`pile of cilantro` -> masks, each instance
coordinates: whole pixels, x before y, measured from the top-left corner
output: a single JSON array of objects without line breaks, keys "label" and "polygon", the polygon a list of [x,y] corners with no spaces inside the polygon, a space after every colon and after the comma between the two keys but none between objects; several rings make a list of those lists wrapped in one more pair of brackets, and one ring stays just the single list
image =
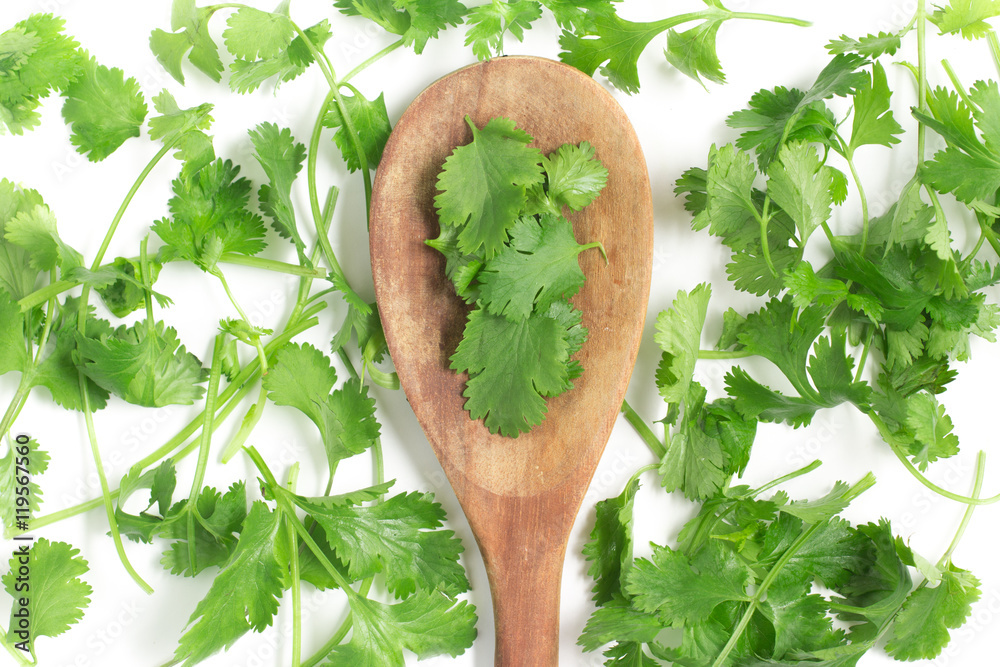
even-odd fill
[{"label": "pile of cilantro", "polygon": [[577,244],[571,222],[563,216],[563,207],[579,212],[596,198],[607,182],[608,170],[595,158],[595,148],[586,142],[564,145],[546,157],[531,144],[533,138],[504,117],[490,120],[481,130],[467,117],[473,141],[457,148],[446,160],[436,182],[440,193],[434,198],[440,224],[440,235],[426,242],[445,256],[445,272],[459,297],[471,305],[462,339],[451,358],[451,369],[470,374],[464,394],[470,419],[483,419],[489,431],[513,438],[541,422],[546,413],[545,400],[571,388],[583,369],[573,357],[588,337],[580,311],[568,301],[583,285],[585,277],[577,258],[585,249],[602,248],[599,242]]},{"label": "pile of cilantro", "polygon": [[[349,72],[338,72],[328,52],[337,43],[329,19],[300,26],[285,0],[271,12],[240,4],[173,0],[168,22],[149,36],[151,53],[178,84],[200,76],[243,95],[312,75],[324,88],[306,144],[272,122],[248,129],[245,142],[264,177],[254,184],[235,161],[216,152],[210,103],[182,108],[168,89],[148,98],[128,72],[98,63],[52,14],[33,14],[0,29],[0,129],[25,142],[31,132],[63,132],[42,123],[44,105],[59,105],[72,146],[94,163],[106,159],[127,142],[140,143],[150,159],[131,183],[117,184],[121,202],[95,255],[87,258],[60,237],[55,215],[32,185],[0,180],[0,372],[17,385],[3,410],[0,438],[33,428],[17,419],[31,397],[79,413],[83,427],[72,445],[89,449],[102,487],[99,497],[43,515],[49,443],[30,441],[32,531],[97,511],[124,569],[139,588],[150,591],[129,555],[154,550],[166,571],[201,586],[169,664],[194,665],[289,614],[292,629],[281,665],[403,665],[408,656],[460,655],[477,635],[459,543],[431,493],[393,490],[386,478],[373,386],[395,388],[376,308],[353,288],[330,242],[340,188],[320,182],[318,164],[334,159],[363,182],[366,199],[391,126],[383,92],[359,90],[360,73],[398,52],[414,58],[446,30],[463,29],[470,58],[500,55],[548,12],[558,27],[560,59],[631,94],[639,92],[638,59],[653,44],[674,68],[698,81],[725,82],[715,40],[731,18],[803,24],[795,19],[730,10],[713,0],[697,11],[646,22],[623,19],[614,0],[491,0],[470,8],[456,0],[335,0],[333,8],[353,21],[373,23],[396,40]],[[970,352],[970,335],[993,340],[1000,310],[987,296],[997,283],[1000,87],[990,80],[965,84],[946,62],[949,86],[930,88],[924,54],[929,31],[985,40],[996,63],[1000,50],[989,21],[1000,14],[995,2],[954,0],[932,11],[920,0],[913,19],[901,30],[830,42],[831,61],[808,88],[763,89],[728,120],[735,137],[676,182],[698,229],[717,236],[733,255],[727,269],[734,287],[761,299],[748,313],[727,312],[716,350],[699,349],[712,291],[707,284],[683,292],[657,319],[656,343],[663,352],[655,383],[665,403],[658,434],[626,403],[624,413],[657,459],[638,471],[619,496],[601,502],[587,547],[597,608],[579,641],[585,650],[604,651],[607,665],[853,665],[874,646],[904,661],[937,657],[980,595],[979,581],[952,560],[975,506],[998,500],[979,497],[985,471],[980,457],[971,496],[938,487],[923,473],[960,449],[941,396]],[[559,363],[532,404],[579,372],[569,359],[583,332],[563,297],[574,290],[574,271],[533,281],[501,269],[505,253],[558,255],[557,267],[576,263],[580,249],[557,216],[576,205],[574,188],[552,188],[579,163],[592,178],[601,171],[582,144],[534,159],[515,218],[490,232],[470,225],[460,196],[442,205],[455,207],[439,238],[456,291],[500,331],[541,320],[554,332]],[[838,515],[875,483],[873,474],[836,484],[818,499],[792,499],[779,486],[818,467],[818,461],[753,489],[735,481],[747,467],[759,423],[806,426],[818,411],[853,405],[907,470],[936,493],[969,506],[949,548],[935,560],[912,551],[883,518],[855,526]],[[0,643],[17,666],[41,662],[48,641],[80,644],[74,629],[105,582],[94,581],[85,552],[65,542],[38,536],[31,549],[33,639],[28,653],[14,647],[13,623],[0,623]],[[886,71],[898,49],[916,40],[918,59],[908,64],[918,95],[909,121],[919,139],[916,166],[886,214],[871,218],[856,155],[893,148],[905,130],[891,111]],[[102,457],[101,421],[124,402],[146,409],[188,405],[189,422],[112,480]],[[210,345],[195,350],[168,321],[173,295],[159,275],[178,263],[200,272],[228,296],[232,309],[210,327]],[[300,488],[298,465],[281,470],[253,445],[257,424],[279,409],[299,413],[326,468],[322,488]],[[641,475],[655,471],[663,488],[696,502],[692,520],[646,557],[633,557],[633,513]],[[234,267],[297,276],[284,320],[270,329],[254,325],[230,284]],[[162,211],[132,253],[106,256],[137,192],[155,187],[164,174]],[[728,373],[725,396],[713,397],[693,379],[697,358],[763,358],[788,382],[776,389],[739,364]],[[314,635],[319,645],[305,652],[302,597],[312,589],[332,590],[344,613]],[[6,535],[16,534],[13,450],[0,457],[0,510]],[[204,483],[214,465],[241,458],[254,474],[218,489]],[[456,354],[456,366],[487,382],[495,360],[468,347]],[[851,191],[862,203],[856,233],[836,234],[835,213]],[[370,455],[374,472],[370,483],[337,476],[341,461]],[[473,131],[525,147],[529,141],[515,127],[496,121]],[[529,421],[477,407],[499,432],[518,433]],[[13,560],[0,581],[12,600],[11,619],[21,610]],[[951,231],[964,222],[976,231],[971,248],[955,245]],[[487,340],[481,321],[467,340]],[[235,413],[235,428],[215,433]],[[942,149],[925,153],[925,136]]]},{"label": "pile of cilantro", "polygon": [[[666,406],[661,437],[626,403],[623,411],[659,461],[637,472],[619,496],[598,503],[596,524],[586,549],[597,607],[578,641],[585,651],[604,650],[606,665],[765,666],[852,666],[875,647],[904,662],[938,657],[981,597],[980,580],[953,560],[976,505],[996,502],[1000,497],[980,498],[985,459],[979,454],[971,496],[940,487],[923,474],[936,462],[959,454],[959,440],[940,396],[957,375],[956,364],[969,359],[972,336],[995,342],[1000,306],[989,298],[1000,281],[998,203],[1000,188],[1000,87],[994,80],[964,84],[948,62],[941,64],[951,86],[930,87],[926,51],[927,31],[988,41],[994,64],[1000,69],[1000,42],[987,20],[1000,14],[994,3],[953,2],[930,13],[922,1],[906,28],[853,39],[845,35],[827,44],[830,60],[806,89],[779,87],[760,90],[726,121],[735,133],[730,143],[710,148],[706,166],[689,169],[675,182],[695,229],[715,236],[731,254],[726,270],[734,288],[760,299],[760,306],[745,313],[727,310],[716,349],[700,349],[713,289],[705,283],[683,292],[657,317],[655,340],[662,354],[654,381]],[[968,507],[949,547],[936,559],[916,554],[885,518],[854,526],[839,514],[876,482],[871,472],[852,482],[838,482],[821,498],[795,500],[778,487],[819,467],[819,460],[756,488],[736,483],[749,463],[759,423],[782,423],[793,429],[809,425],[820,410],[852,405],[910,474],[934,492]],[[905,126],[892,110],[886,68],[910,39],[916,42],[917,64],[904,63],[913,76],[916,100],[908,120],[918,136],[915,164],[885,214],[871,217],[859,155],[900,145]],[[647,556],[635,558],[633,513],[641,475],[654,470],[664,490],[679,492],[695,504],[693,518]],[[699,358],[734,360],[725,377],[725,395],[712,399],[693,375]],[[749,357],[764,360],[780,375],[782,387],[774,388],[740,363]],[[860,201],[860,217],[840,208],[851,193]],[[953,231],[971,228],[968,248],[953,242]],[[931,136],[941,148],[931,153]]]}]

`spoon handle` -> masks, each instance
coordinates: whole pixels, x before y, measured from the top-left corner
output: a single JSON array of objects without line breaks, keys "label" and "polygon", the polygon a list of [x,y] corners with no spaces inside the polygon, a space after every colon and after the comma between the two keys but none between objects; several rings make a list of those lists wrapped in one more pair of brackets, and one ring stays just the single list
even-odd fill
[{"label": "spoon handle", "polygon": [[567,542],[578,503],[567,503],[565,498],[546,493],[539,496],[485,499],[489,505],[483,510],[469,512],[489,524],[489,529],[476,530],[490,583],[495,618],[496,638],[495,665],[499,667],[558,667],[560,592],[560,584]]}]

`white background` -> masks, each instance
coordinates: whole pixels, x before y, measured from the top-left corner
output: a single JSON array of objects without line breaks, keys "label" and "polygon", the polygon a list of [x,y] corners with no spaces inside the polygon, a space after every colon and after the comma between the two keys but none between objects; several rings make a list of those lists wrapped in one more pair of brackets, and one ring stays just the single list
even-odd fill
[{"label": "white background", "polygon": [[[651,336],[656,313],[669,306],[677,291],[710,280],[714,289],[702,347],[714,345],[725,309],[755,310],[762,302],[733,292],[725,278],[726,253],[714,238],[690,231],[689,216],[672,194],[674,180],[689,166],[704,166],[711,143],[726,144],[737,136],[723,121],[761,87],[808,87],[829,58],[823,45],[844,33],[852,37],[903,26],[916,8],[916,0],[815,2],[733,0],[730,9],[790,15],[813,21],[810,29],[745,21],[728,23],[719,32],[719,52],[729,84],[705,88],[672,70],[661,56],[666,37],[655,39],[640,60],[641,92],[632,97],[613,91],[631,118],[643,145],[653,186],[656,222],[654,275],[645,340],[627,398],[650,423],[664,414],[652,380],[658,354]],[[187,86],[182,88],[160,68],[146,45],[152,28],[169,28],[170,1],[80,0],[5,0],[0,6],[0,32],[34,11],[52,11],[67,19],[67,31],[104,64],[119,67],[138,80],[148,100],[166,86],[184,107],[213,102],[217,154],[233,159],[256,184],[264,177],[251,155],[246,130],[265,120],[289,127],[305,143],[326,85],[315,69],[275,92],[269,85],[247,97],[230,94],[186,64]],[[124,573],[109,538],[102,510],[37,531],[36,536],[68,541],[79,548],[93,570],[85,577],[95,590],[84,620],[63,637],[38,641],[42,664],[57,667],[124,664],[153,667],[169,660],[191,612],[208,587],[208,576],[193,580],[169,576],[159,565],[159,548],[128,543],[129,556],[156,593],[147,597]],[[948,545],[964,507],[930,494],[904,471],[870,424],[851,407],[820,412],[809,428],[761,425],[745,483],[759,485],[821,457],[824,467],[786,487],[793,497],[822,495],[838,478],[853,482],[872,470],[880,481],[844,514],[855,523],[891,518],[895,531],[933,562]],[[60,100],[48,100],[41,128],[22,137],[0,136],[0,175],[40,191],[58,218],[61,236],[90,259],[132,180],[158,148],[145,138],[130,141],[107,161],[91,165],[74,152],[59,114]],[[376,390],[388,478],[398,478],[396,490],[433,490],[467,549],[462,558],[474,586],[467,598],[480,610],[479,640],[464,656],[424,660],[423,665],[492,666],[492,615],[486,577],[468,526],[401,392]],[[575,643],[592,609],[587,565],[580,554],[593,523],[595,501],[618,494],[631,473],[654,459],[626,422],[619,420],[570,539],[563,576],[561,665],[601,665],[599,653],[582,654]],[[100,495],[81,416],[53,406],[44,390],[35,392],[14,428],[31,433],[53,456],[49,471],[37,480],[44,489],[43,514]],[[961,377],[943,397],[964,447],[961,456],[933,467],[929,476],[956,492],[968,493],[976,450],[994,447],[998,356],[986,341],[975,341],[973,362],[959,365]],[[978,510],[954,561],[982,578],[983,598],[943,656],[925,665],[996,665],[995,637],[1000,627],[1000,580],[995,565],[997,507]],[[383,91],[393,122],[418,92],[439,77],[473,59],[459,28],[430,43],[421,57],[400,49],[353,81],[370,99]],[[199,408],[140,409],[115,401],[95,418],[108,476],[114,485],[131,463],[169,439]],[[177,302],[158,315],[177,328],[188,348],[207,363],[218,318],[234,315],[218,283],[189,266],[169,265],[156,287]],[[372,296],[360,176],[346,173],[332,145],[324,141],[320,187],[336,184],[343,189],[333,234],[335,248],[353,284],[363,295]],[[911,139],[895,150],[866,147],[862,171],[874,215],[883,212],[912,174],[916,152],[912,144],[912,81],[904,67],[889,67],[897,115]],[[318,494],[325,468],[312,425],[290,410],[270,405],[251,441],[278,470],[295,460],[303,462],[300,490]],[[392,41],[365,21],[338,16],[329,1],[296,0],[291,15],[303,27],[329,16],[335,35],[326,49],[341,74]],[[649,542],[668,543],[696,507],[678,497],[664,495],[650,473],[636,502],[637,555],[647,554]],[[133,255],[151,223],[164,215],[176,162],[167,158],[156,169],[128,211],[108,256]],[[226,272],[249,316],[265,326],[281,321],[294,298],[295,279],[232,268]],[[212,666],[253,667],[287,664],[290,647],[290,604],[285,604],[268,632],[248,635],[227,652],[203,663]],[[934,36],[929,56],[932,80],[944,82],[939,60],[950,58],[967,86],[979,77],[996,78],[985,43]],[[336,592],[314,595],[306,590],[306,657],[343,618],[343,597]],[[520,44],[509,41],[506,52],[556,56],[558,31],[547,14]],[[620,10],[625,18],[648,20],[700,9],[702,3],[626,0]],[[222,489],[237,479],[255,480],[257,472],[239,456],[231,464],[211,466],[208,482]],[[721,396],[728,362],[704,361],[695,372],[712,397]],[[353,488],[371,479],[368,457],[341,465],[341,488]],[[334,304],[320,327],[302,337],[325,350],[344,308]],[[860,220],[854,192],[834,223],[837,230],[852,231]],[[1000,474],[988,462],[984,496],[1000,491]],[[185,494],[193,460],[180,464],[178,494]],[[860,661],[866,667],[891,664],[889,657],[875,651]],[[309,210],[303,181],[294,193],[299,212]],[[0,378],[0,396],[12,395],[17,377]],[[953,231],[957,244],[969,248],[964,228]],[[217,39],[224,26],[224,11],[212,23]],[[287,248],[277,241],[268,256],[283,257]],[[815,240],[809,257],[822,257],[822,239]],[[779,383],[766,363],[752,368]],[[235,427],[228,423],[217,438],[217,447]],[[916,60],[910,49],[896,59]]]}]

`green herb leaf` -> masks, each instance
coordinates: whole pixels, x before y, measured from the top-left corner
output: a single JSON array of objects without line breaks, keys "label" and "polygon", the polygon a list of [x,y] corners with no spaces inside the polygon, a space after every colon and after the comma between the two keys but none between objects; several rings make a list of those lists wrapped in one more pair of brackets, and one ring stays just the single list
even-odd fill
[{"label": "green herb leaf", "polygon": [[886,651],[896,659],[906,661],[936,658],[950,641],[949,630],[961,627],[972,613],[971,605],[981,597],[980,583],[978,579],[965,570],[950,565],[943,573],[941,582],[933,587],[922,587],[913,592],[906,601],[890,631]]},{"label": "green herb leaf", "polygon": [[205,598],[200,601],[188,621],[187,627],[175,652],[175,658],[187,667],[195,664],[220,650],[229,648],[238,639],[251,629],[260,632],[270,625],[278,607],[278,603],[286,584],[287,555],[284,551],[284,540],[280,538],[281,514],[272,511],[261,501],[254,503],[246,517],[238,543],[232,556],[215,578]]},{"label": "green herb leaf", "polygon": [[634,479],[629,483],[618,497],[606,499],[597,503],[595,524],[590,534],[590,540],[583,546],[583,554],[590,563],[588,574],[594,579],[593,598],[596,605],[603,605],[623,596],[623,579],[632,563],[633,544],[632,539],[632,524],[634,499],[639,487],[638,479]]},{"label": "green herb leaf", "polygon": [[[17,551],[10,559],[8,571],[2,578],[5,589],[14,600],[9,628],[18,627],[17,617],[27,614],[30,619],[30,636],[31,646],[38,637],[57,637],[82,619],[84,611],[89,604],[92,588],[79,577],[90,571],[87,562],[79,556],[79,550],[64,542],[52,542],[45,538],[38,538],[29,546]],[[30,570],[30,594],[26,595],[17,585],[19,568],[23,564]],[[21,603],[27,599],[27,606]]]},{"label": "green herb leaf", "polygon": [[477,278],[481,285],[480,300],[490,313],[504,316],[514,321],[526,318],[535,310],[543,312],[558,300],[568,299],[577,293],[583,285],[585,278],[578,259],[579,254],[591,246],[579,245],[574,238],[572,224],[564,218],[549,214],[536,219],[532,217],[521,218],[510,230],[510,243],[485,263]]},{"label": "green herb leaf", "polygon": [[532,23],[542,16],[541,5],[535,0],[492,0],[492,2],[470,9],[466,17],[466,23],[470,26],[466,34],[465,46],[471,45],[474,53],[478,59],[482,60],[494,55],[502,55],[505,34],[509,33],[519,41],[523,41],[524,30],[530,29]]},{"label": "green herb leaf", "polygon": [[552,153],[542,158],[542,163],[547,179],[548,196],[557,207],[564,205],[575,211],[579,211],[594,201],[607,183],[608,171],[596,157],[596,149],[589,143],[585,141],[577,145],[565,144]]},{"label": "green herb leaf", "polygon": [[140,136],[140,128],[147,114],[147,107],[137,82],[134,78],[125,79],[122,71],[116,68],[110,69],[97,63],[95,58],[85,60],[80,76],[66,88],[62,115],[72,130],[71,141],[79,152],[95,162],[105,159],[128,139]]},{"label": "green herb leaf", "polygon": [[469,314],[462,339],[451,359],[451,368],[459,372],[467,371],[470,377],[463,395],[466,399],[465,408],[473,419],[483,419],[490,432],[515,437],[541,422],[546,411],[544,396],[557,394],[565,388],[568,371],[569,346],[566,329],[554,318],[537,313],[516,322],[478,307]]},{"label": "green herb leaf", "polygon": [[[20,437],[10,442],[7,453],[0,458],[0,521],[2,521],[4,535],[8,536],[15,530],[18,520],[30,519],[34,517],[40,507],[42,496],[42,489],[34,479],[47,470],[50,459],[49,454],[40,448],[39,444],[33,437],[22,443]],[[27,488],[27,496],[16,493],[16,488]],[[21,484],[21,479],[25,474],[28,478],[28,484]],[[18,498],[25,498],[26,505],[20,505]],[[27,454],[18,451],[27,447]]]},{"label": "green herb leaf", "polygon": [[384,575],[387,588],[399,598],[411,596],[416,590],[453,596],[468,590],[469,584],[457,559],[464,548],[451,530],[440,530],[445,514],[431,494],[410,493],[396,495],[381,503],[364,507],[317,499],[311,500],[297,496],[292,497],[293,501],[315,519],[325,532],[326,539],[340,560],[347,564],[350,577],[356,580],[379,573]]},{"label": "green herb leaf", "polygon": [[701,343],[701,334],[712,289],[706,282],[694,288],[689,294],[680,290],[670,308],[660,312],[656,321],[655,341],[663,352],[656,376],[656,381],[660,394],[667,403],[680,403],[687,395]]},{"label": "green herb leaf", "polygon": [[718,84],[722,84],[726,81],[718,56],[716,46],[716,37],[723,20],[707,20],[681,33],[672,29],[668,32],[667,47],[665,54],[668,62],[684,74],[701,83],[701,77]]},{"label": "green herb leaf", "polygon": [[946,6],[937,8],[935,12],[929,16],[930,21],[937,25],[942,34],[951,34],[960,33],[965,39],[976,39],[984,37],[990,32],[991,27],[987,20],[995,17],[1000,16],[1000,4],[995,0],[951,0]]},{"label": "green herb leaf", "polygon": [[271,220],[272,226],[282,238],[291,239],[295,246],[301,262],[307,262],[305,255],[305,244],[298,231],[291,195],[291,189],[305,158],[305,145],[296,142],[289,129],[281,129],[273,123],[262,123],[248,133],[255,150],[254,156],[261,165],[269,180],[269,185],[261,185],[259,192],[260,208]]},{"label": "green herb leaf", "polygon": [[340,151],[349,170],[354,171],[361,169],[361,161],[353,139],[357,139],[364,154],[368,170],[374,170],[381,160],[383,150],[391,132],[391,127],[384,99],[384,94],[380,94],[375,100],[369,100],[359,93],[343,97],[344,105],[356,135],[352,139],[338,105],[331,105],[323,121],[325,127],[338,129],[333,138]]},{"label": "green herb leaf", "polygon": [[445,654],[457,657],[472,645],[475,635],[475,608],[464,601],[456,602],[440,594],[420,592],[399,603],[388,605],[355,596],[349,598],[354,621],[350,642],[334,649],[328,664],[347,664],[359,667],[404,667],[404,650],[412,652],[420,659]]},{"label": "green herb leaf", "polygon": [[499,252],[526,201],[526,187],[542,182],[541,152],[528,146],[532,138],[508,119],[501,118],[491,119],[481,130],[467,117],[473,139],[471,143],[458,147],[446,160],[438,180],[439,193],[434,200],[442,225],[462,226],[458,239],[459,249],[465,253],[475,253],[482,247],[487,259]]}]

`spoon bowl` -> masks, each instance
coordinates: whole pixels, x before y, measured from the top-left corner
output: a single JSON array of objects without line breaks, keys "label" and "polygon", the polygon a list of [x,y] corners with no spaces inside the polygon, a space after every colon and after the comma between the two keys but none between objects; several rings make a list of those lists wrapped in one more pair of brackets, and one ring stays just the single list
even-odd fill
[{"label": "spoon bowl", "polygon": [[[566,546],[573,523],[621,407],[638,349],[648,300],[652,260],[652,205],[648,174],[637,137],[618,103],[595,80],[564,64],[536,57],[504,57],[477,63],[439,79],[416,98],[398,121],[386,146],[373,187],[370,242],[376,296],[389,350],[406,396],[465,512],[483,557],[491,589],[496,625],[496,665],[552,667],[558,664],[559,591]],[[472,141],[466,115],[480,128],[493,117],[506,116],[534,138],[534,144],[546,155],[565,143],[591,142],[610,176],[600,196],[582,211],[569,215],[578,243],[602,242],[608,262],[594,251],[579,256],[587,282],[572,301],[581,311],[590,336],[577,356],[585,371],[572,389],[547,402],[547,416],[540,425],[514,439],[490,433],[481,421],[472,421],[463,407],[466,376],[449,369],[449,360],[461,338],[468,310],[445,276],[443,257],[424,242],[439,235],[434,203],[437,176],[452,149]]]}]

